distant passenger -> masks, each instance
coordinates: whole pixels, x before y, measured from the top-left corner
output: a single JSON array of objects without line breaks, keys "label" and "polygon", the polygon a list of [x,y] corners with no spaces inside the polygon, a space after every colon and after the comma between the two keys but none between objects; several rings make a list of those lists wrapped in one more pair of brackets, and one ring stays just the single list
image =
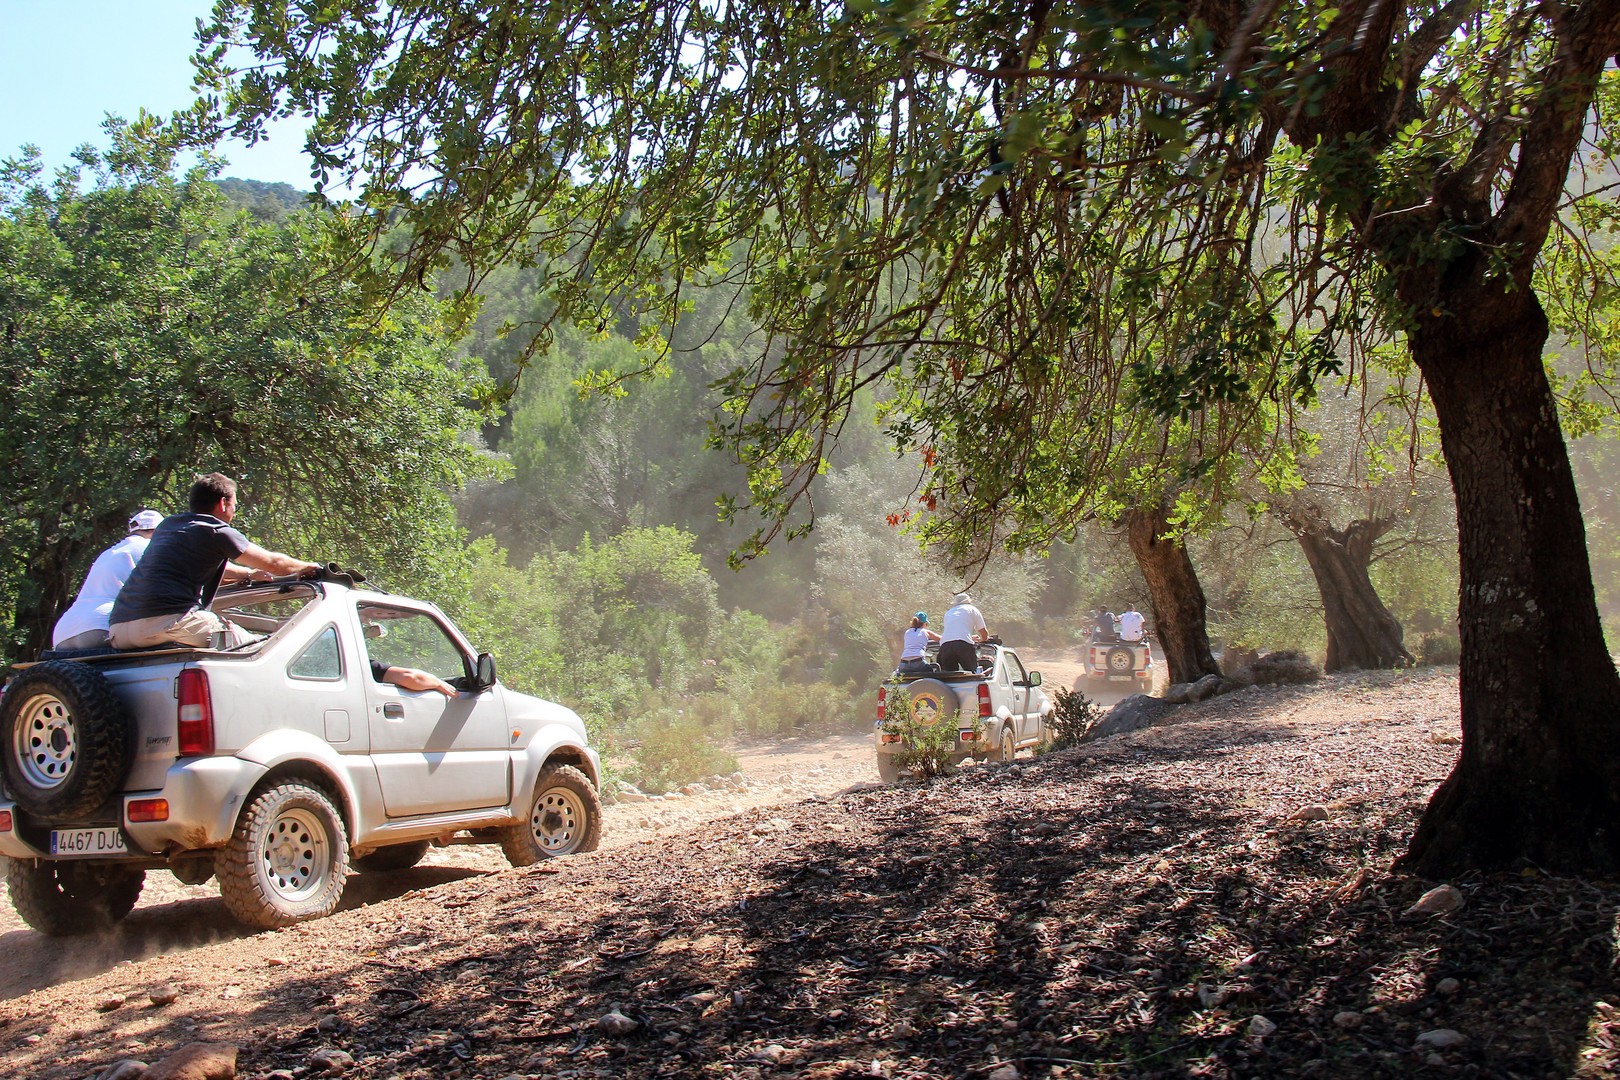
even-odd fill
[{"label": "distant passenger", "polygon": [[1139,642],[1143,639],[1144,625],[1144,617],[1132,607],[1118,616],[1120,637],[1124,640],[1130,642]]},{"label": "distant passenger", "polygon": [[936,661],[942,670],[975,671],[979,665],[974,643],[983,641],[989,637],[984,617],[967,592],[955,594],[954,605],[946,611],[942,624],[941,641]]},{"label": "distant passenger", "polygon": [[140,648],[171,642],[199,647],[209,646],[215,633],[229,634],[228,646],[238,644],[239,629],[208,609],[221,582],[243,581],[258,570],[266,576],[290,576],[319,569],[318,565],[256,546],[230,524],[238,510],[236,481],[219,473],[198,477],[189,494],[190,512],[169,516],[157,527],[148,549],[120,591],[110,616],[111,644],[118,649]]},{"label": "distant passenger", "polygon": [[903,673],[920,673],[935,670],[935,666],[926,661],[924,654],[928,644],[941,641],[941,635],[926,627],[928,619],[926,612],[918,610],[912,619],[910,625],[904,632],[904,642],[898,670]]},{"label": "distant passenger", "polygon": [[80,650],[106,647],[109,643],[109,619],[118,593],[143,554],[154,531],[164,518],[157,510],[143,509],[129,519],[127,536],[101,553],[91,565],[76,599],[60,616],[53,629],[52,648],[58,650]]},{"label": "distant passenger", "polygon": [[1094,613],[1091,636],[1098,640],[1112,640],[1118,636],[1113,614],[1099,609]]}]

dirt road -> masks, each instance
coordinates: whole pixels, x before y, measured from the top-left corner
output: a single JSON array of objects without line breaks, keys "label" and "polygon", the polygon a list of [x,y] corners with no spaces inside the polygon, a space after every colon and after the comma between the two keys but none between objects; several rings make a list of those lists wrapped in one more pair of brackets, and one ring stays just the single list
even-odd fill
[{"label": "dirt road", "polygon": [[[34,932],[21,923],[0,888],[0,953],[7,961],[0,969],[0,1001],[44,987],[92,976],[124,963],[246,937],[251,934],[227,916],[216,885],[184,886],[165,871],[149,872],[140,903],[127,920],[109,934],[65,943]],[[869,735],[863,732],[834,736],[736,744],[731,747],[741,770],[756,786],[747,790],[721,792],[656,803],[606,807],[602,848],[609,850],[699,829],[706,823],[747,811],[826,796],[878,779]],[[499,872],[508,865],[497,849],[486,845],[434,848],[417,868],[393,873],[351,876],[340,910],[351,910],[389,901],[405,894]],[[1083,674],[1077,650],[1019,649],[1027,665],[1042,672],[1045,688],[1069,687]],[[1104,691],[1095,695],[1106,706],[1125,695]]]}]

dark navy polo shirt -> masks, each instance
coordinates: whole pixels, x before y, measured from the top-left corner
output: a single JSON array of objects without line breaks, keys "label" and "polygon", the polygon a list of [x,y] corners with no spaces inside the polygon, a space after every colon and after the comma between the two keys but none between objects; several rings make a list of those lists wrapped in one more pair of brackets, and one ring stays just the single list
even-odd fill
[{"label": "dark navy polo shirt", "polygon": [[110,615],[111,625],[166,615],[180,615],[210,605],[228,562],[248,549],[250,543],[243,534],[220,519],[209,514],[185,513],[166,517],[154,533],[142,559],[136,565],[118,595]]}]

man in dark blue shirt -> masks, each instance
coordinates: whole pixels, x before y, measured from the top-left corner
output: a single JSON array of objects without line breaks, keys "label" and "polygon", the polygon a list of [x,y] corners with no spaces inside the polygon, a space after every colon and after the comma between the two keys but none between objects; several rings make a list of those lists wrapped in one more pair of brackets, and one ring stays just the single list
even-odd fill
[{"label": "man in dark blue shirt", "polygon": [[171,642],[196,646],[210,645],[214,634],[236,629],[208,608],[221,582],[243,581],[255,570],[269,576],[290,576],[317,569],[319,565],[260,548],[231,526],[237,507],[237,485],[231,478],[215,473],[196,479],[188,499],[190,512],[166,517],[153,534],[145,553],[122,587],[109,617],[112,647],[122,649],[139,648]]}]

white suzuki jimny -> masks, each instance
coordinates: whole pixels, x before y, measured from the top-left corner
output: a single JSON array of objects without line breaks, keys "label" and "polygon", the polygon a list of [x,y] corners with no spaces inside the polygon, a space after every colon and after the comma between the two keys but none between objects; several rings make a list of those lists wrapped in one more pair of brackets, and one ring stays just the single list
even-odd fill
[{"label": "white suzuki jimny", "polygon": [[[28,925],[53,936],[81,932],[126,916],[138,899],[146,870],[168,869],[184,883],[201,884],[215,875],[229,912],[246,924],[267,928],[327,915],[337,906],[350,865],[360,871],[400,869],[420,861],[431,843],[498,843],[514,866],[596,848],[600,838],[599,763],[579,716],[565,707],[509,690],[497,682],[492,656],[478,653],[434,605],[364,589],[353,577],[327,573],[317,580],[287,580],[221,591],[212,609],[262,638],[230,650],[169,646],[139,651],[42,654],[42,662],[20,666],[0,698],[0,839],[12,903]],[[373,663],[426,670],[452,684],[458,695],[409,691],[373,678]]]}]

